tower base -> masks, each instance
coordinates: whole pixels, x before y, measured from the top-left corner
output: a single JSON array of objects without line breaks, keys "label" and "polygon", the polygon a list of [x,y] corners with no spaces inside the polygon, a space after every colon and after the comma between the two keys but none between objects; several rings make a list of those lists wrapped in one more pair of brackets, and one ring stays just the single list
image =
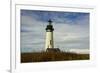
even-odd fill
[{"label": "tower base", "polygon": [[58,48],[48,48],[47,47],[46,52],[60,52],[60,49]]}]

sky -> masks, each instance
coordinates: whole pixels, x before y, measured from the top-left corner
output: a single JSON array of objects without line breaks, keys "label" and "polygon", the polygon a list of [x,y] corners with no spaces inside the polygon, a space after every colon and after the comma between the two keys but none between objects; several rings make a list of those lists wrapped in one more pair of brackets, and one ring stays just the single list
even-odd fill
[{"label": "sky", "polygon": [[36,52],[45,50],[45,43],[46,31],[45,29],[48,24],[48,20],[50,19],[54,22],[52,24],[54,28],[54,47],[57,48],[58,48],[63,51],[70,51],[89,53],[89,13],[77,12],[66,12],[46,11],[30,10],[21,10],[20,17],[21,15],[21,26],[20,30],[21,34],[21,52]]}]

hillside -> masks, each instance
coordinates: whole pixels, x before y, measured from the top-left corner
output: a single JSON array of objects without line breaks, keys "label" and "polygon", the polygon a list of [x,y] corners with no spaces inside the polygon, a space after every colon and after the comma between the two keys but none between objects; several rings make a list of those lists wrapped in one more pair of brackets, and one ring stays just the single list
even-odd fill
[{"label": "hillside", "polygon": [[22,63],[31,62],[41,62],[54,61],[66,61],[71,60],[69,61],[74,60],[89,60],[89,54],[79,54],[67,52],[35,52],[33,53],[21,53],[21,61]]}]

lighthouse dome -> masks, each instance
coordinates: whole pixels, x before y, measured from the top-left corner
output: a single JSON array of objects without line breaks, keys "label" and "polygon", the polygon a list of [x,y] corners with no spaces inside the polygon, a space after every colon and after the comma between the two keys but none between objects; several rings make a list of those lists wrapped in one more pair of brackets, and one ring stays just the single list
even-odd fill
[{"label": "lighthouse dome", "polygon": [[47,24],[46,30],[48,30],[53,31],[54,29],[52,25],[50,23],[48,26]]},{"label": "lighthouse dome", "polygon": [[48,21],[49,23],[46,28],[46,31],[48,31],[52,32],[54,30],[51,19]]}]

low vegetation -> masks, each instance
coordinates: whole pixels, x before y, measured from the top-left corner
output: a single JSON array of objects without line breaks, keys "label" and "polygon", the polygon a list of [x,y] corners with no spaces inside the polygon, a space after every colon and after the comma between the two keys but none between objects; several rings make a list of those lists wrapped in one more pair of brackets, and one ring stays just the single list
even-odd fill
[{"label": "low vegetation", "polygon": [[81,54],[66,52],[35,52],[33,53],[21,53],[21,61],[22,63],[31,62],[41,62],[54,61],[62,61],[75,60],[89,60],[89,54]]}]

